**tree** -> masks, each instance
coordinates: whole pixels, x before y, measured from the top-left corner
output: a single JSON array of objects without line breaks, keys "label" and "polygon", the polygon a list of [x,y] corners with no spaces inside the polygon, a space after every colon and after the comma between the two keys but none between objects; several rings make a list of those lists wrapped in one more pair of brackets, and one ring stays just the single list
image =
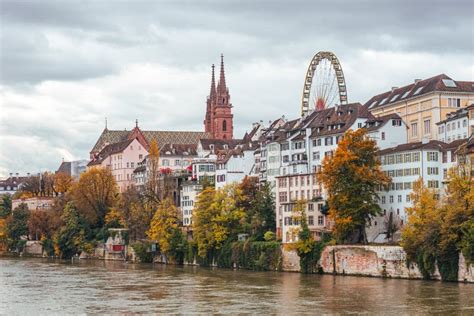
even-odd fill
[{"label": "tree", "polygon": [[48,211],[36,211],[32,212],[27,222],[29,234],[33,240],[50,239],[54,232],[54,222]]},{"label": "tree", "polygon": [[364,129],[354,131],[350,130],[345,133],[344,137],[339,143],[333,157],[328,156],[323,160],[322,169],[318,174],[318,179],[323,185],[327,191],[328,197],[329,213],[335,223],[334,234],[338,241],[344,243],[367,243],[365,228],[372,217],[380,215],[381,211],[377,203],[379,198],[376,191],[377,187],[389,184],[389,178],[381,171],[380,164],[376,157],[377,149],[376,142],[368,138]]},{"label": "tree", "polygon": [[147,233],[150,239],[157,241],[158,244],[162,253],[173,260],[181,261],[184,256],[184,237],[180,228],[180,222],[177,208],[174,204],[172,198],[168,197],[161,202],[151,222],[150,228]]},{"label": "tree", "polygon": [[251,221],[251,225],[253,229],[253,234],[257,240],[261,240],[266,232],[276,232],[276,224],[275,203],[273,195],[271,189],[271,185],[268,183],[266,183],[256,191],[256,195],[253,201],[252,206],[255,211],[252,217]]},{"label": "tree", "polygon": [[105,217],[105,223],[107,228],[125,228],[126,226],[126,222],[123,213],[117,208],[114,207],[110,208]]},{"label": "tree", "polygon": [[198,255],[204,259],[215,246],[214,234],[212,230],[213,220],[214,217],[218,216],[219,210],[211,207],[213,203],[216,192],[214,188],[209,186],[201,191],[197,197],[197,200],[193,212],[193,236],[198,248]]},{"label": "tree", "polygon": [[55,235],[54,239],[57,255],[64,259],[68,259],[77,254],[83,249],[86,243],[88,232],[89,234],[89,228],[86,221],[77,210],[73,203],[69,202],[66,206],[61,217],[64,224]]},{"label": "tree", "polygon": [[73,180],[71,176],[65,173],[61,172],[54,174],[54,189],[56,193],[62,194],[66,193],[72,186],[74,181]]},{"label": "tree", "polygon": [[160,187],[160,175],[161,177],[159,161],[160,157],[158,144],[156,139],[152,139],[150,142],[149,151],[147,159],[147,169],[148,173],[146,186],[145,189],[145,193],[148,199],[153,202],[157,205],[160,200],[158,196]]},{"label": "tree", "polygon": [[10,194],[4,194],[3,196],[2,194],[0,205],[0,218],[5,218],[9,215],[11,214],[12,208],[12,199]]},{"label": "tree", "polygon": [[410,198],[412,202],[412,206],[407,208],[408,221],[405,226],[402,232],[402,239],[401,244],[407,254],[408,261],[417,262],[420,269],[427,279],[434,272],[436,259],[438,256],[438,246],[440,238],[440,231],[442,218],[439,209],[438,201],[435,198],[435,192],[425,187],[421,178],[414,184]]},{"label": "tree", "polygon": [[[445,200],[443,201],[443,205],[439,211],[442,216],[439,247],[438,265],[440,273],[443,279],[454,281],[458,279],[459,252],[464,249],[470,243],[466,242],[472,235],[468,232],[474,225],[474,183],[470,174],[461,172],[457,169],[452,169],[449,174]],[[471,253],[464,251],[467,261],[474,260],[471,249]]]},{"label": "tree", "polygon": [[132,186],[122,194],[119,205],[119,209],[123,215],[126,225],[129,230],[130,237],[132,240],[136,240],[146,238],[146,232],[149,230],[150,224],[156,210],[154,202],[150,202]]},{"label": "tree", "polygon": [[21,237],[28,236],[28,220],[30,216],[30,212],[26,204],[22,203],[13,210],[12,214],[6,219],[7,233],[8,238],[14,241],[18,241]]},{"label": "tree", "polygon": [[109,168],[93,168],[80,175],[79,181],[75,183],[71,189],[71,193],[72,199],[77,207],[79,212],[85,217],[92,227],[103,227],[105,220],[105,216],[110,207],[114,207],[116,205],[118,194],[117,186],[114,178]]}]

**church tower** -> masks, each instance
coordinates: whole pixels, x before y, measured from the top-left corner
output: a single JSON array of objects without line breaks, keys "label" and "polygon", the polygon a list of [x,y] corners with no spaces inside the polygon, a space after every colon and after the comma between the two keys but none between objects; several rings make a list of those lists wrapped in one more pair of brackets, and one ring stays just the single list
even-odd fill
[{"label": "church tower", "polygon": [[204,123],[205,127],[205,131],[211,133],[213,138],[218,139],[233,139],[233,122],[232,105],[230,102],[230,95],[225,80],[225,73],[224,68],[223,55],[221,55],[221,60],[219,81],[217,87],[215,85],[215,80],[214,65],[212,65],[211,92],[207,100],[207,108]]}]

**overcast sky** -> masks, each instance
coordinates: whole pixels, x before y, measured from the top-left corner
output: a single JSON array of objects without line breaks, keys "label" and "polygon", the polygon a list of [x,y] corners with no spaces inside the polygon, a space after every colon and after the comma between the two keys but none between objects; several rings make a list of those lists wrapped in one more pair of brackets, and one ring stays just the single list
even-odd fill
[{"label": "overcast sky", "polygon": [[334,1],[235,1],[135,1],[1,1],[0,76],[1,109],[0,144],[0,177],[12,172],[22,173],[57,169],[63,157],[67,160],[85,158],[103,129],[105,116],[110,129],[132,129],[137,118],[140,128],[150,130],[202,130],[206,97],[209,92],[211,63],[218,64],[221,52],[225,57],[226,77],[234,107],[235,137],[240,137],[257,120],[267,121],[283,115],[295,119],[299,114],[302,85],[308,63],[317,51],[333,51],[338,57],[344,70],[350,102],[365,102],[372,96],[396,86],[409,84],[416,78],[424,78],[444,73],[456,80],[474,80],[474,1]]}]

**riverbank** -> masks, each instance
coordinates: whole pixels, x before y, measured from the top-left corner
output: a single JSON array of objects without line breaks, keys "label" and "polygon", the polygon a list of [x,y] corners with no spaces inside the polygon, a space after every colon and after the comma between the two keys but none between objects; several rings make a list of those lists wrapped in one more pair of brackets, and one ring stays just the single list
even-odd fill
[{"label": "riverbank", "polygon": [[139,313],[166,314],[259,314],[263,313],[288,315],[303,314],[340,314],[357,313],[380,314],[468,314],[474,312],[474,286],[465,284],[360,277],[248,271],[153,264],[129,264],[117,261],[85,260],[64,261],[45,259],[15,258],[0,258],[0,315],[100,314]]},{"label": "riverbank", "polygon": [[[326,246],[322,251],[319,263],[322,272],[326,274],[345,275],[375,277],[386,278],[409,279],[423,279],[423,275],[415,263],[408,263],[403,248],[396,246],[352,245],[339,245],[337,246]],[[278,270],[285,272],[300,272],[300,260],[295,250],[290,246],[281,245],[281,265]],[[468,265],[461,253],[459,257],[458,282],[474,283],[474,267],[472,264]],[[124,261],[123,257],[120,257],[115,254],[111,255],[107,255],[105,249],[101,248],[95,250],[94,256],[81,255],[81,259],[115,260]],[[24,255],[35,257],[41,257],[41,251],[37,243],[33,244],[26,248]],[[431,278],[432,280],[441,280],[440,272],[436,269]],[[138,261],[133,254],[133,250],[129,246],[130,260],[134,262]],[[155,257],[153,262],[160,263],[165,263],[161,257]],[[185,265],[197,265],[195,259],[191,262],[185,262]],[[12,254],[6,253],[0,253],[0,256],[12,256]],[[236,264],[233,268],[239,268]]]}]

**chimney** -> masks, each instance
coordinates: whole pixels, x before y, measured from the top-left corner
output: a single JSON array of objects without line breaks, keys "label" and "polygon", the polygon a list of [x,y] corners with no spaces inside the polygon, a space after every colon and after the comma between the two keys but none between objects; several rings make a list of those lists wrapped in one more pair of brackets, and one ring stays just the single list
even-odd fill
[{"label": "chimney", "polygon": [[13,175],[13,173],[12,173],[9,174],[11,178]]},{"label": "chimney", "polygon": [[397,89],[399,88],[394,86],[391,88],[392,93],[393,92]]},{"label": "chimney", "polygon": [[27,174],[28,178],[30,175],[29,171]]},{"label": "chimney", "polygon": [[16,177],[20,176],[19,175],[19,173],[16,173]]},{"label": "chimney", "polygon": [[422,80],[423,79],[415,79],[414,82],[416,84]]}]

